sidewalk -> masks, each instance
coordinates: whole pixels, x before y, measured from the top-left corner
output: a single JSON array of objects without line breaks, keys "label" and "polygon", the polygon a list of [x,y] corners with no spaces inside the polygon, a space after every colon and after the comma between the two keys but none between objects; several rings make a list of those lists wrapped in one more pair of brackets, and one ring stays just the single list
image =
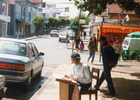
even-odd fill
[{"label": "sidewalk", "polygon": [[[140,86],[140,75],[138,76],[133,76],[131,75],[136,75],[140,74],[140,71],[139,62],[133,62],[127,63],[129,62],[121,62],[123,61],[119,62],[119,66],[118,66],[115,68],[113,68],[112,73],[113,82],[116,90],[117,96],[115,97],[109,97],[103,94],[108,91],[106,81],[102,83],[101,89],[105,90],[103,91],[105,92],[100,92],[99,90],[98,96],[98,100],[132,100],[140,100],[140,87],[136,87],[139,86]],[[56,74],[64,75],[68,72],[70,64],[61,64],[53,74],[45,83],[39,91],[35,93],[33,97],[29,100],[59,100],[59,82],[55,81],[55,77],[54,79],[53,75]],[[93,67],[101,69],[100,73],[101,75],[102,69],[102,64],[100,63],[93,64],[95,65],[89,63],[89,65],[91,68]],[[83,97],[82,95],[82,100],[88,100],[89,95],[84,95]],[[94,100],[94,95],[92,95],[92,100]],[[137,97],[135,96],[136,94],[137,96]]]}]

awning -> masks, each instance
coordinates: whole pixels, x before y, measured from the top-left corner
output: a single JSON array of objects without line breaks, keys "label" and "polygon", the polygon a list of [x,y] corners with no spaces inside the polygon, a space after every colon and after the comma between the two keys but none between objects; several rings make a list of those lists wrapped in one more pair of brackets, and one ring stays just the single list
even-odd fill
[{"label": "awning", "polygon": [[23,21],[18,19],[16,19],[16,23],[23,23]]}]

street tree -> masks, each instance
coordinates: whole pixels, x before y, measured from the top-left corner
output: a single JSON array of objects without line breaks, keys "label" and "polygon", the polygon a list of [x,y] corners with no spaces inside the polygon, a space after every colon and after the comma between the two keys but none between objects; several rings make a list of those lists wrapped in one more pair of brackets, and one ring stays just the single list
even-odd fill
[{"label": "street tree", "polygon": [[36,27],[36,31],[37,35],[36,33],[37,37],[38,35],[39,30],[43,28],[44,24],[44,18],[40,16],[35,16],[32,21],[32,22],[35,26]]},{"label": "street tree", "polygon": [[[79,16],[76,17],[72,20],[70,24],[70,28],[75,32],[75,41],[78,36],[79,35],[78,32],[79,20]],[[80,24],[80,33],[81,32],[86,28],[82,27],[81,26],[84,25],[88,25],[90,21],[88,16],[87,18],[85,15],[81,14],[81,19],[85,19],[86,23],[84,24]]]},{"label": "street tree", "polygon": [[96,15],[103,13],[106,9],[107,4],[109,4],[109,5],[114,3],[118,5],[122,10],[127,12],[130,11],[135,11],[136,14],[139,15],[140,18],[140,14],[138,10],[140,10],[140,4],[136,2],[133,0],[83,0],[83,2],[81,2],[78,0],[74,0],[75,2],[75,4],[79,10],[80,9],[83,11],[89,11],[89,14],[95,13],[93,14]]},{"label": "street tree", "polygon": [[65,18],[60,18],[61,22],[61,26],[63,26],[64,28],[65,24]]}]

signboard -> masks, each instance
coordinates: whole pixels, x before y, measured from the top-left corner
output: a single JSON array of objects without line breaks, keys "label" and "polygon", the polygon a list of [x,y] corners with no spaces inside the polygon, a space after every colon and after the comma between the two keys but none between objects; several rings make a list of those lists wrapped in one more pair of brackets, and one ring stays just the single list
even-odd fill
[{"label": "signboard", "polygon": [[79,22],[81,24],[85,24],[86,22],[86,20],[84,19],[80,19]]},{"label": "signboard", "polygon": [[42,12],[41,9],[40,8],[42,7],[38,8],[41,10],[37,11],[40,13],[57,13],[64,12],[64,7],[56,8],[42,8]]},{"label": "signboard", "polygon": [[69,12],[69,7],[65,7],[65,12]]},{"label": "signboard", "polygon": [[38,12],[43,12],[43,9],[42,8],[38,8]]},{"label": "signboard", "polygon": [[73,28],[78,29],[78,26],[76,25],[70,25],[70,28]]},{"label": "signboard", "polygon": [[11,21],[11,17],[9,16],[4,15],[0,15],[0,20],[7,22],[10,22]]}]

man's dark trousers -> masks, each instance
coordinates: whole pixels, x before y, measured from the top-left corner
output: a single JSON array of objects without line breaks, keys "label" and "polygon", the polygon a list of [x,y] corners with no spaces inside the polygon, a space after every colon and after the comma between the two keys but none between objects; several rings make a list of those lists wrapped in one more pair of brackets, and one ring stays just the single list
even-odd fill
[{"label": "man's dark trousers", "polygon": [[100,86],[104,80],[104,78],[107,82],[108,88],[111,94],[115,94],[115,90],[113,84],[111,76],[111,72],[110,72],[112,68],[113,67],[111,67],[107,64],[105,64],[103,65],[104,69],[101,76],[99,80],[99,88]]}]

